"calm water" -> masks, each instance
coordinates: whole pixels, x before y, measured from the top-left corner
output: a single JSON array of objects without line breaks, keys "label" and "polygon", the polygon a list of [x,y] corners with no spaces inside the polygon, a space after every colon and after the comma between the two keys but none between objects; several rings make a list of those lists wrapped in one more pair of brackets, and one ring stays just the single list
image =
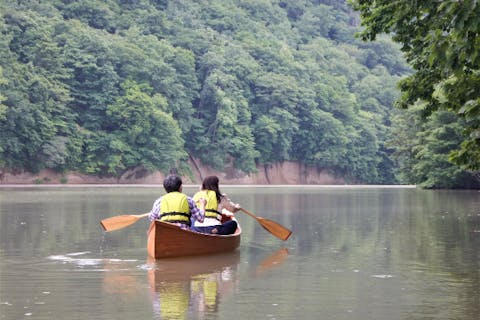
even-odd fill
[{"label": "calm water", "polygon": [[[480,319],[480,193],[476,191],[429,191],[406,188],[344,188],[324,187],[266,188],[224,187],[224,192],[255,214],[278,222],[294,231],[292,237],[284,243],[266,231],[252,218],[242,213],[236,214],[243,228],[242,244],[235,253],[213,256],[152,261],[147,258],[146,247],[147,220],[142,220],[127,228],[105,234],[98,223],[101,219],[122,214],[139,214],[149,211],[153,202],[163,191],[158,187],[40,187],[36,188],[0,188],[0,319],[298,319]],[[194,188],[184,188],[191,195]]]}]

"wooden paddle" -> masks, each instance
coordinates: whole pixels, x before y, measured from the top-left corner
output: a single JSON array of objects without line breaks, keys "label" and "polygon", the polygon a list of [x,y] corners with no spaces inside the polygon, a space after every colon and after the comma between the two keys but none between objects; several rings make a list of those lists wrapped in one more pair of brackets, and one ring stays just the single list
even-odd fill
[{"label": "wooden paddle", "polygon": [[108,218],[101,221],[100,223],[105,231],[107,232],[116,230],[121,229],[130,225],[136,222],[140,219],[145,217],[149,215],[149,213],[143,213],[145,214],[135,215],[121,215]]},{"label": "wooden paddle", "polygon": [[288,239],[292,232],[292,231],[275,222],[271,220],[260,217],[258,217],[252,213],[242,208],[240,208],[241,211],[252,217],[258,221],[262,226],[265,229],[278,238],[284,241]]}]

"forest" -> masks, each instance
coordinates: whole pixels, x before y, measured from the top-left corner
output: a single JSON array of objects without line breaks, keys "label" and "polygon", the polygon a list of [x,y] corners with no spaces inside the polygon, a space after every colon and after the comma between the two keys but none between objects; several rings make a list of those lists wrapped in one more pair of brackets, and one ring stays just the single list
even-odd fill
[{"label": "forest", "polygon": [[[480,188],[478,161],[468,164],[469,154],[458,150],[459,146],[479,142],[464,140],[468,121],[447,107],[425,113],[425,103],[406,99],[402,95],[405,85],[416,71],[403,47],[387,34],[376,34],[367,41],[361,37],[361,5],[339,0],[107,0],[103,1],[87,0],[8,0],[0,3],[0,170],[11,172],[35,172],[47,168],[60,172],[76,171],[99,176],[118,176],[131,169],[167,172],[174,168],[182,173],[188,173],[187,161],[191,156],[218,170],[230,165],[245,173],[254,172],[260,167],[284,161],[295,161],[327,171],[351,183],[380,184],[408,183],[430,188]],[[397,108],[398,100],[409,104],[409,108]]]}]

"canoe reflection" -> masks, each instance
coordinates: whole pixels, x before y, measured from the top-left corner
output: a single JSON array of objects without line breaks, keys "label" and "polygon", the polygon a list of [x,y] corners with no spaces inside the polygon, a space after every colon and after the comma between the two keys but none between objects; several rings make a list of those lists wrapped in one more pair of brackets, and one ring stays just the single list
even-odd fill
[{"label": "canoe reflection", "polygon": [[[154,313],[156,319],[195,319],[212,318],[212,314],[217,313],[220,302],[234,292],[238,286],[240,257],[240,251],[213,255],[171,258],[156,260],[149,257],[144,265],[138,266],[138,261],[107,259],[103,259],[103,268],[104,272],[103,287],[104,292],[111,294],[117,300],[128,302],[138,297],[141,292],[150,294]],[[285,247],[271,254],[265,253],[265,257],[257,264],[251,266],[249,273],[254,277],[260,276],[270,269],[278,267],[288,258],[288,251]],[[145,288],[141,283],[139,276],[144,279],[143,272],[139,274],[138,270],[146,270],[149,290],[145,292]]]},{"label": "canoe reflection", "polygon": [[204,314],[217,311],[220,298],[231,293],[235,289],[237,269],[240,258],[239,252],[195,257],[190,257],[154,260],[150,258],[146,261],[149,266],[148,277],[152,295],[152,303],[155,314],[161,319],[186,319],[189,315],[201,319]]}]

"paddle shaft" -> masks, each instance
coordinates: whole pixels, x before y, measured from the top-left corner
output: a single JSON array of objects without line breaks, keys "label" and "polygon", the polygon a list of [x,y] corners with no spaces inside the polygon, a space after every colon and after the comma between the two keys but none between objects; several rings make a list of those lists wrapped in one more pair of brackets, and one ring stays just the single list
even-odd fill
[{"label": "paddle shaft", "polygon": [[258,221],[259,219],[257,216],[243,208],[240,208],[241,211],[252,217]]}]

